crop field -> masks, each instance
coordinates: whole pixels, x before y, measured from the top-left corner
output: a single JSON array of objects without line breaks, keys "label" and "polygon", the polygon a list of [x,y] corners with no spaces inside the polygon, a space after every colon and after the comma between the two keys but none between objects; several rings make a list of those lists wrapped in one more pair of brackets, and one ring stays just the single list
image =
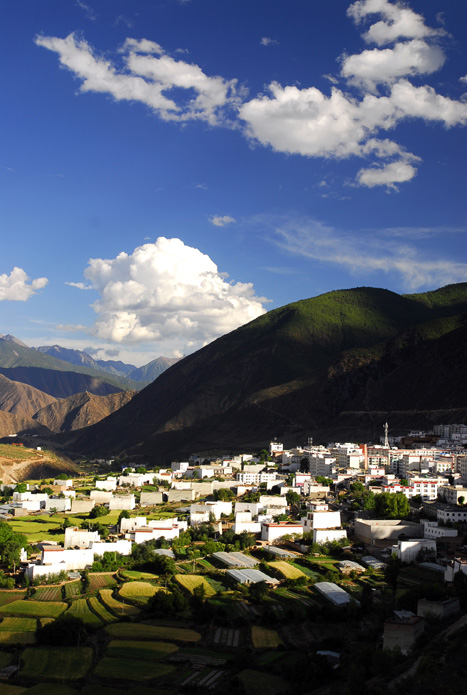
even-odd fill
[{"label": "crop field", "polygon": [[173,666],[150,661],[139,661],[135,669],[135,663],[132,658],[115,658],[103,657],[94,670],[94,674],[105,679],[135,681],[144,681],[162,677],[171,673],[175,670]]},{"label": "crop field", "polygon": [[0,633],[0,645],[3,646],[33,644],[36,642],[36,638],[35,633],[31,632],[12,632],[4,631]]},{"label": "crop field", "polygon": [[13,658],[13,654],[12,654],[5,652],[0,652],[0,669],[2,669],[10,664]]},{"label": "crop field", "polygon": [[284,693],[293,692],[293,685],[282,678],[268,673],[246,669],[237,675],[243,686],[245,695],[283,695]]},{"label": "crop field", "polygon": [[24,592],[14,591],[5,590],[0,592],[0,606],[2,606],[15,601],[25,598],[27,592],[23,591]]},{"label": "crop field", "polygon": [[65,590],[65,597],[68,599],[81,595],[82,589],[82,585],[80,581],[77,581],[68,583],[64,584]]},{"label": "crop field", "polygon": [[41,618],[42,617],[51,617],[55,618],[62,614],[67,609],[67,604],[62,602],[23,600],[13,602],[2,608],[2,612],[6,615],[28,616]]},{"label": "crop field", "polygon": [[86,599],[83,598],[74,600],[71,605],[67,612],[67,615],[71,615],[78,618],[82,619],[85,624],[91,627],[99,628],[103,626],[102,621],[93,613],[89,607]]},{"label": "crop field", "polygon": [[270,567],[271,567],[287,579],[297,579],[306,576],[303,571],[285,561],[273,561],[268,563]]},{"label": "crop field", "polygon": [[74,695],[78,693],[76,689],[64,684],[52,683],[42,683],[35,686],[27,690],[27,695]]},{"label": "crop field", "polygon": [[0,457],[7,458],[14,460],[24,460],[38,457],[38,453],[36,450],[32,449],[22,446],[17,446],[10,444],[0,444]]},{"label": "crop field", "polygon": [[124,578],[132,580],[146,579],[151,580],[157,580],[158,576],[150,573],[132,570],[124,570],[119,573]]},{"label": "crop field", "polygon": [[0,695],[22,695],[23,693],[27,693],[27,689],[23,687],[19,686],[10,685],[3,682],[0,686]]},{"label": "crop field", "polygon": [[99,617],[103,622],[107,624],[118,621],[120,619],[115,616],[108,610],[105,607],[99,600],[97,597],[92,597],[88,599],[89,605],[92,609]]},{"label": "crop field", "polygon": [[256,649],[275,649],[283,643],[277,631],[253,625],[251,631],[252,643]]},{"label": "crop field", "polygon": [[43,540],[53,540],[59,543],[64,540],[64,533],[60,532],[60,526],[63,520],[57,517],[41,516],[31,518],[22,518],[14,519],[8,522],[14,531],[26,535],[29,543],[33,545]]},{"label": "crop field", "polygon": [[99,592],[99,594],[102,602],[114,613],[118,616],[134,616],[140,613],[140,609],[131,605],[126,604],[117,600],[113,598],[111,589],[104,589]]},{"label": "crop field", "polygon": [[37,628],[37,623],[36,619],[30,618],[24,618],[6,617],[0,624],[0,632],[35,632]]},{"label": "crop field", "polygon": [[130,599],[140,603],[145,603],[161,588],[153,585],[147,582],[138,581],[126,582],[120,589],[118,594],[123,598]]},{"label": "crop field", "polygon": [[179,649],[176,645],[166,642],[161,642],[157,641],[153,642],[149,641],[114,640],[109,643],[106,652],[106,656],[114,658],[126,658],[148,660],[160,660],[175,652]]},{"label": "crop field", "polygon": [[212,639],[213,643],[217,646],[238,647],[240,643],[240,638],[242,635],[240,629],[220,627],[216,627]]},{"label": "crop field", "polygon": [[90,583],[89,587],[89,591],[96,591],[103,588],[107,588],[116,586],[116,581],[113,575],[105,574],[90,574],[88,575]]},{"label": "crop field", "polygon": [[183,628],[127,623],[117,623],[106,628],[106,632],[113,638],[128,640],[171,640],[185,642],[197,642],[201,639],[201,635],[197,632],[191,629]]},{"label": "crop field", "polygon": [[34,600],[41,601],[60,601],[62,597],[62,590],[61,586],[52,586],[48,587],[42,587],[37,589],[34,594]]},{"label": "crop field", "polygon": [[211,585],[203,576],[195,575],[186,575],[176,574],[175,579],[181,586],[187,590],[192,594],[196,587],[203,586],[205,591],[205,596],[207,597],[215,595],[216,591]]},{"label": "crop field", "polygon": [[22,658],[24,665],[20,672],[21,676],[34,679],[42,677],[54,680],[74,680],[84,677],[91,667],[93,655],[92,649],[88,647],[72,647],[68,648],[52,647],[37,647],[39,648],[26,649],[23,653]]}]

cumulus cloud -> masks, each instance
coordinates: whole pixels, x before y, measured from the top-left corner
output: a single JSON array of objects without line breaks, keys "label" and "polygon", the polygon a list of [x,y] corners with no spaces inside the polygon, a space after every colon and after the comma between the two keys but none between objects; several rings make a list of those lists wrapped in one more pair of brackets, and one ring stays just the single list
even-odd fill
[{"label": "cumulus cloud", "polygon": [[0,274],[0,301],[26,301],[39,290],[47,285],[48,279],[44,277],[35,279],[30,282],[30,278],[22,268],[14,267],[10,274]]},{"label": "cumulus cloud", "polygon": [[[270,83],[263,93],[249,99],[236,80],[207,75],[198,65],[175,59],[166,53],[161,45],[152,40],[127,38],[118,54],[120,61],[113,61],[98,55],[88,43],[72,34],[64,38],[36,36],[36,44],[57,53],[61,64],[72,72],[80,81],[80,91],[108,93],[117,100],[137,101],[149,106],[161,119],[181,122],[201,120],[213,125],[235,127],[251,140],[280,152],[305,156],[338,159],[356,157],[367,160],[367,166],[358,170],[355,184],[368,187],[383,186],[391,190],[415,177],[420,158],[385,136],[407,119],[417,118],[449,127],[467,124],[467,101],[444,97],[428,85],[415,86],[411,80],[432,75],[443,67],[446,58],[439,39],[448,37],[444,29],[428,27],[422,15],[415,12],[402,2],[385,0],[358,0],[349,6],[347,14],[359,27],[364,25],[363,41],[374,46],[353,55],[340,56],[340,76],[325,75],[332,83],[329,95],[314,86],[283,85],[277,82]],[[278,42],[274,38],[263,37],[260,42],[264,47]]]},{"label": "cumulus cloud", "polygon": [[[72,33],[63,39],[55,37],[37,36],[35,40],[36,44],[57,53],[61,64],[73,72],[81,81],[80,92],[97,92],[109,94],[118,101],[123,100],[140,102],[151,108],[164,120],[185,121],[199,119],[215,125],[225,121],[225,109],[238,103],[237,80],[227,80],[218,76],[211,77],[206,75],[199,66],[176,60],[166,54],[161,46],[155,42],[147,40],[127,39],[119,52],[122,57],[123,65],[118,66],[97,55],[89,44]],[[170,92],[175,88],[186,90],[189,97],[194,92],[195,96],[186,100],[179,99],[179,103],[170,97]]]},{"label": "cumulus cloud", "polygon": [[419,247],[398,239],[387,238],[387,230],[373,230],[372,234],[359,236],[339,231],[310,218],[305,218],[293,220],[268,218],[261,221],[269,229],[273,228],[275,233],[274,242],[289,253],[323,263],[341,267],[358,278],[364,277],[366,282],[369,273],[398,273],[405,287],[411,291],[423,288],[437,287],[451,283],[467,281],[467,263],[455,261],[421,252]]},{"label": "cumulus cloud", "polygon": [[230,216],[220,216],[214,215],[208,220],[215,226],[221,227],[223,226],[237,222],[236,221],[236,219]]},{"label": "cumulus cloud", "polygon": [[84,274],[87,279],[100,294],[100,298],[92,305],[98,316],[91,332],[101,339],[112,342],[140,343],[152,341],[169,344],[186,352],[195,349],[265,313],[263,303],[268,300],[255,296],[252,283],[228,282],[212,260],[198,249],[187,246],[180,239],[159,237],[155,243],[139,246],[130,254],[122,252],[114,259],[90,259]]}]

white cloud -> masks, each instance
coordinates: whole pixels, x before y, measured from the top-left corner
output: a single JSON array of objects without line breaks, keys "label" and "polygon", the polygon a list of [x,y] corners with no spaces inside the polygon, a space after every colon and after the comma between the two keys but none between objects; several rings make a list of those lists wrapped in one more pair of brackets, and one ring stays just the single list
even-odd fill
[{"label": "white cloud", "polygon": [[442,30],[426,27],[423,16],[417,14],[401,2],[390,2],[386,0],[358,0],[348,8],[347,13],[358,25],[370,15],[379,14],[383,16],[383,21],[379,21],[372,25],[363,37],[367,42],[382,45],[393,42],[400,38],[423,38],[437,36],[446,32]]},{"label": "white cloud", "polygon": [[30,282],[30,279],[24,270],[18,267],[14,267],[10,274],[0,274],[0,301],[26,301],[39,290],[47,285],[48,279],[44,277],[35,279]]},{"label": "white cloud", "polygon": [[[403,284],[409,290],[438,287],[446,284],[467,281],[467,263],[455,261],[421,252],[419,247],[401,240],[388,238],[386,230],[375,230],[365,235],[346,234],[324,225],[318,221],[308,218],[298,220],[276,219],[269,217],[261,222],[269,229],[273,228],[276,235],[275,242],[284,250],[290,253],[323,263],[341,267],[366,283],[370,282],[369,275],[395,273],[400,276]],[[381,284],[387,282],[382,279]]]},{"label": "white cloud", "polygon": [[213,217],[209,218],[209,221],[214,225],[220,227],[236,222],[236,219],[230,216],[220,216],[214,215]]},{"label": "white cloud", "polygon": [[[213,126],[225,121],[225,109],[238,103],[237,80],[226,80],[218,76],[212,77],[206,76],[199,66],[176,60],[167,55],[159,44],[145,39],[139,40],[127,39],[120,52],[123,57],[123,65],[119,68],[106,59],[97,56],[90,45],[84,40],[79,40],[73,33],[62,39],[54,37],[36,36],[35,43],[57,53],[61,64],[72,71],[81,81],[80,91],[108,93],[117,100],[137,101],[149,106],[164,120],[186,121],[194,119],[205,120]],[[174,88],[188,90],[189,96],[193,90],[196,97],[178,103],[167,95]]]},{"label": "white cloud", "polygon": [[[324,75],[332,83],[330,95],[313,86],[284,85],[272,81],[265,92],[247,101],[245,92],[234,79],[206,75],[200,67],[168,56],[160,44],[148,39],[127,39],[119,53],[121,65],[97,55],[89,44],[72,34],[64,39],[40,36],[35,38],[37,44],[57,53],[61,64],[71,70],[80,81],[80,90],[110,94],[117,100],[137,101],[147,105],[162,119],[175,121],[202,120],[210,124],[238,128],[248,138],[281,153],[336,159],[355,157],[367,160],[367,166],[358,169],[356,184],[369,187],[385,186],[389,189],[414,178],[420,158],[384,135],[407,119],[418,118],[426,122],[438,122],[447,127],[467,124],[467,101],[446,98],[428,85],[413,86],[411,78],[431,75],[443,66],[446,57],[438,42],[441,36],[448,36],[442,28],[428,28],[423,17],[401,2],[385,0],[359,0],[350,5],[346,14],[358,24],[371,22],[362,38],[378,47],[341,57],[340,82],[345,85],[338,89],[336,76]],[[267,46],[278,42],[270,37],[263,37],[260,44]]]},{"label": "white cloud", "polygon": [[345,57],[342,64],[341,75],[348,80],[349,84],[360,86],[374,92],[377,84],[392,84],[402,77],[409,75],[417,75],[430,74],[440,69],[445,61],[444,52],[437,46],[431,46],[420,40],[413,40],[405,43],[399,43],[393,48],[366,50],[359,54]]},{"label": "white cloud", "polygon": [[70,286],[75,287],[81,290],[92,290],[93,288],[92,286],[81,282],[76,282],[78,283],[72,282],[65,282],[65,284]]},{"label": "white cloud", "polygon": [[464,82],[466,82],[467,84],[467,73],[466,75],[459,78],[459,81]]},{"label": "white cloud", "polygon": [[95,21],[97,17],[95,13],[89,5],[85,3],[81,0],[76,0],[76,5],[80,8],[85,12],[87,18],[92,21]]},{"label": "white cloud", "polygon": [[266,299],[255,296],[252,283],[227,282],[212,260],[197,249],[185,245],[181,240],[161,237],[153,243],[136,248],[132,254],[120,253],[115,259],[91,259],[84,274],[101,296],[92,306],[99,317],[90,332],[103,340],[114,342],[139,343],[156,342],[184,352],[195,349],[265,313],[263,305]]},{"label": "white cloud", "polygon": [[269,37],[262,37],[260,41],[260,45],[267,47],[271,45],[279,45],[279,42],[276,40]]},{"label": "white cloud", "polygon": [[377,186],[385,185],[395,190],[396,188],[396,183],[401,183],[409,181],[416,175],[417,169],[407,162],[399,160],[379,167],[375,166],[360,170],[357,175],[357,180],[360,184],[371,188]]}]

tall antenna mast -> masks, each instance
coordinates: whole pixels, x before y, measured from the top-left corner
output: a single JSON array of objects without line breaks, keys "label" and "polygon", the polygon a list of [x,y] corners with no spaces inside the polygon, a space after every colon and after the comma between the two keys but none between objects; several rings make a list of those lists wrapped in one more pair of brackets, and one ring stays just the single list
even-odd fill
[{"label": "tall antenna mast", "polygon": [[389,448],[388,433],[388,423],[386,422],[384,426],[384,446],[385,448]]}]

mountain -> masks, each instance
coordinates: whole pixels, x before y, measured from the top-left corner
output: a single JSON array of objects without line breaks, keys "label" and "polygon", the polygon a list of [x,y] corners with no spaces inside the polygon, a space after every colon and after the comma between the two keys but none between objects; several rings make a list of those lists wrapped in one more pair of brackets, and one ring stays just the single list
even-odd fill
[{"label": "mountain", "polygon": [[50,346],[41,346],[33,348],[42,354],[46,354],[74,365],[79,365],[96,369],[96,370],[101,368],[96,361],[89,355],[83,351],[72,349],[62,347],[58,345],[54,345]]},{"label": "mountain", "polygon": [[54,402],[55,398],[31,386],[18,382],[12,381],[0,373],[0,411],[7,412],[24,417],[32,417],[37,411]]},{"label": "mountain", "polygon": [[363,288],[335,291],[273,310],[179,361],[133,398],[129,404],[96,425],[75,434],[67,443],[78,452],[111,454],[125,452],[151,460],[167,461],[173,456],[185,456],[193,452],[254,450],[267,444],[274,435],[290,445],[305,441],[307,436],[342,438],[369,440],[382,433],[382,425],[387,417],[391,428],[410,429],[416,423],[429,423],[441,416],[448,423],[467,416],[466,369],[465,351],[467,340],[467,282],[420,294],[400,295],[383,289]]},{"label": "mountain", "polygon": [[81,365],[73,365],[65,361],[20,344],[15,340],[0,339],[0,373],[13,381],[17,381],[28,384],[55,397],[66,397],[75,393],[87,391],[100,395],[105,395],[123,390],[133,390],[141,388],[141,384],[119,377],[105,373],[101,370]]},{"label": "mountain", "polygon": [[128,377],[136,381],[152,382],[170,367],[178,362],[181,358],[174,358],[160,357],[139,368],[136,368],[132,371],[128,373]]},{"label": "mountain", "polygon": [[123,363],[122,361],[108,360],[97,360],[97,364],[105,371],[109,373],[118,375],[123,376],[129,376],[129,373],[136,369],[135,365]]},{"label": "mountain", "polygon": [[28,348],[26,347],[29,347],[23,342],[21,340],[10,334],[4,335],[0,334],[0,339],[2,339],[8,342],[14,343],[17,345]]},{"label": "mountain", "polygon": [[117,393],[113,393],[106,396],[97,396],[88,392],[76,394],[67,398],[55,401],[39,410],[34,416],[35,420],[53,432],[67,432],[86,427],[100,421],[129,402],[136,392],[124,391]]}]

